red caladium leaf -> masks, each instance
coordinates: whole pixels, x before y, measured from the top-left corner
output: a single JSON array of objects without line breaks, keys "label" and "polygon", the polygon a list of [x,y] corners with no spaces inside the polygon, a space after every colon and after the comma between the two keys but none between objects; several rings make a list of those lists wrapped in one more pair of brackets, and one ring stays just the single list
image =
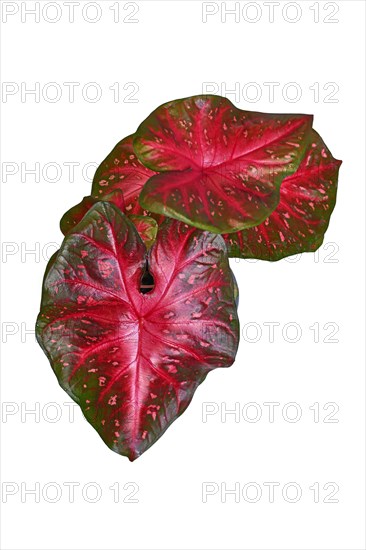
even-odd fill
[{"label": "red caladium leaf", "polygon": [[[175,220],[166,220],[160,227],[156,242],[148,252],[133,223],[110,202],[98,202],[66,237],[44,280],[41,309],[36,326],[37,339],[47,355],[60,384],[81,407],[85,416],[111,449],[134,460],[151,446],[188,406],[196,389],[211,369],[231,366],[235,358],[239,333],[232,274],[228,264],[226,246],[222,236],[200,231]],[[145,295],[139,290],[147,261],[154,280],[154,289]]]},{"label": "red caladium leaf", "polygon": [[97,170],[93,179],[92,190],[92,195],[100,200],[104,200],[105,195],[117,189],[122,191],[125,204],[125,213],[137,215],[151,215],[148,211],[143,209],[139,204],[138,199],[141,189],[149,178],[156,173],[145,166],[139,161],[133,149],[133,135],[130,135],[119,142],[100,165]]},{"label": "red caladium leaf", "polygon": [[275,211],[261,224],[255,227],[238,232],[224,235],[228,247],[229,255],[233,257],[252,258],[275,261],[290,255],[310,251],[314,251],[322,244],[336,200],[338,173],[341,161],[334,159],[320,136],[312,129],[310,143],[303,159],[296,173],[286,178],[282,183],[280,193],[280,201]]},{"label": "red caladium leaf", "polygon": [[217,96],[195,96],[164,104],[154,111],[139,127],[133,141],[134,150],[142,163],[149,168],[160,173],[151,177],[146,183],[140,195],[139,201],[143,208],[175,218],[200,228],[219,233],[228,233],[260,224],[278,205],[280,184],[285,177],[295,172],[304,154],[309,138],[313,117],[308,115],[267,114],[240,110],[225,98]]}]

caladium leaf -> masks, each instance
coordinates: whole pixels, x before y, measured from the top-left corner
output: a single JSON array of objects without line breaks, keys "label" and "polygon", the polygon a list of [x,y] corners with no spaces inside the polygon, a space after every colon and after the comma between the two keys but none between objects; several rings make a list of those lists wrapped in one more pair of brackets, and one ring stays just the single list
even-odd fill
[{"label": "caladium leaf", "polygon": [[[85,215],[90,209],[93,206],[100,200],[92,196],[85,196],[82,201],[68,210],[63,216],[60,221],[60,228],[63,234],[65,235],[78,224]],[[104,196],[102,200],[114,203],[117,207],[123,211],[125,210],[125,204],[122,191],[117,189]]]},{"label": "caladium leaf", "polygon": [[141,192],[139,200],[143,208],[175,218],[203,229],[218,233],[228,233],[257,225],[264,221],[278,204],[280,184],[285,177],[295,172],[304,154],[309,138],[313,116],[306,115],[268,114],[240,110],[225,98],[217,96],[195,96],[164,104],[154,111],[139,127],[134,137],[133,146],[138,157],[145,166],[159,173],[148,180]]},{"label": "caladium leaf", "polygon": [[[237,350],[239,331],[232,276],[228,263],[225,241],[221,236],[201,231],[174,220],[166,220],[160,227],[156,241],[148,253],[132,221],[111,203],[98,202],[66,237],[44,280],[41,309],[36,326],[37,339],[47,355],[60,384],[80,406],[85,416],[111,449],[134,460],[151,446],[187,407],[196,389],[211,369],[231,366]],[[141,279],[147,261],[154,280],[154,289],[145,295],[140,290]]]},{"label": "caladium leaf", "polygon": [[100,165],[97,170],[93,179],[92,190],[92,196],[100,200],[104,200],[105,195],[109,194],[111,191],[118,190],[122,191],[125,204],[125,213],[137,215],[150,215],[149,212],[141,207],[138,201],[139,194],[146,181],[156,173],[142,164],[138,159],[133,149],[133,135],[130,135],[119,142]]},{"label": "caladium leaf", "polygon": [[296,173],[286,178],[282,183],[280,193],[280,201],[275,211],[261,224],[255,227],[238,232],[224,235],[228,248],[229,255],[233,257],[252,258],[275,261],[290,255],[305,252],[314,251],[322,244],[336,200],[338,173],[341,161],[334,159],[320,136],[312,129],[310,143],[303,159]]}]

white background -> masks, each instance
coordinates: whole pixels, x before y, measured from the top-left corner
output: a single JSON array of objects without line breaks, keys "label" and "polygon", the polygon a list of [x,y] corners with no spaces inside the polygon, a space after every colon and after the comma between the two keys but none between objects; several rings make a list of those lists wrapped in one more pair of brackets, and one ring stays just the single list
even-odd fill
[{"label": "white background", "polygon": [[[305,1],[277,6],[271,23],[268,6],[260,2],[239,2],[238,22],[218,3],[205,8],[200,1],[141,1],[137,10],[121,1],[119,21],[113,22],[116,2],[100,2],[81,13],[86,1],[80,0],[72,24],[64,2],[53,3],[39,20],[21,10],[34,8],[34,2],[2,2],[2,80],[14,84],[12,95],[3,95],[2,112],[3,210],[2,214],[3,276],[2,457],[3,501],[11,490],[3,506],[2,547],[6,549],[348,549],[364,549],[364,304],[364,94],[364,1],[320,3]],[[337,204],[320,252],[277,263],[231,261],[240,289],[241,345],[233,367],[212,372],[198,390],[188,410],[153,447],[134,463],[110,451],[76,408],[74,422],[69,419],[70,398],[62,391],[32,333],[37,314],[46,259],[63,240],[57,224],[63,213],[91,191],[82,170],[87,163],[100,163],[118,141],[135,130],[140,122],[162,102],[204,92],[204,82],[216,82],[215,92],[225,94],[241,108],[272,112],[302,112],[315,114],[314,125],[336,158],[342,159]],[[254,504],[251,489],[244,498],[241,489],[248,483],[258,483],[263,495]],[[20,93],[38,83],[41,89],[39,100]],[[296,483],[302,497],[294,503],[293,485],[283,497],[282,489],[288,483]],[[93,88],[83,88],[93,81],[103,93],[99,101],[91,102]],[[78,82],[73,103],[64,82]],[[203,483],[218,491],[202,502]],[[240,417],[219,415],[238,403]],[[137,502],[125,502],[136,485],[124,485],[130,482],[138,485]],[[278,482],[272,503],[265,482]],[[65,163],[78,162],[73,183]],[[270,423],[267,402],[276,402],[274,421]],[[116,103],[110,87],[119,82],[121,96]],[[223,490],[236,487],[240,489],[239,502]],[[279,323],[271,343],[267,322]],[[72,503],[66,482],[78,483]],[[206,402],[217,413],[201,419]],[[39,483],[40,498],[24,492]],[[40,177],[25,172],[39,162]],[[336,502],[324,502],[337,485]],[[319,503],[309,487],[319,483]],[[202,9],[217,11],[202,22]],[[271,99],[267,82],[278,82]],[[119,503],[110,487],[120,485]],[[319,422],[314,416],[313,403],[319,403]],[[39,407],[39,414],[25,414],[27,409]],[[315,337],[314,323],[319,323],[319,342]],[[5,4],[7,12],[19,10],[4,21]],[[133,89],[135,102],[125,102]],[[52,103],[57,88],[63,95]],[[97,488],[101,499],[92,503]],[[288,421],[301,411],[298,422]],[[256,423],[248,420],[261,413]],[[285,406],[295,401],[297,409]],[[229,93],[234,87],[239,97]]]}]

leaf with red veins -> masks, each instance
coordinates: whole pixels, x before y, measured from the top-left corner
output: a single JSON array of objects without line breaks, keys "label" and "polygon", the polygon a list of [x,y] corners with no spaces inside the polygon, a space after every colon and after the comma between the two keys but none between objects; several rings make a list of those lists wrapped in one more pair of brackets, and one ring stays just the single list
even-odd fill
[{"label": "leaf with red veins", "polygon": [[[61,386],[80,406],[85,416],[111,449],[134,460],[150,447],[188,406],[196,389],[211,369],[229,366],[233,363],[238,345],[239,329],[232,277],[228,262],[225,242],[221,236],[201,231],[174,220],[166,220],[160,227],[155,243],[148,253],[132,221],[109,202],[98,202],[66,237],[44,280],[41,308],[36,327],[37,339],[47,355]],[[154,280],[154,289],[147,294],[140,293],[140,283],[147,261]]]},{"label": "leaf with red veins", "polygon": [[[151,213],[140,206],[138,199],[140,192],[147,180],[156,173],[143,165],[138,159],[133,149],[133,135],[130,135],[119,142],[99,166],[93,179],[92,190],[92,195],[100,200],[104,200],[104,196],[117,189],[122,191],[125,204],[125,214],[146,215],[151,216]],[[152,215],[160,223],[163,221],[162,216]]]},{"label": "leaf with red veins", "polygon": [[139,199],[141,206],[151,211],[169,216],[203,229],[218,233],[227,233],[254,226],[265,220],[278,204],[280,184],[285,177],[295,172],[304,154],[309,138],[313,116],[298,114],[272,114],[244,111],[237,108],[228,100],[219,96],[195,96],[164,104],[154,111],[138,128],[133,141],[134,150],[142,163],[159,174],[153,176],[146,182]]},{"label": "leaf with red veins", "polygon": [[334,159],[320,136],[313,130],[307,151],[296,173],[286,178],[281,185],[280,200],[278,207],[264,222],[256,227],[234,233],[223,235],[228,246],[230,257],[255,258],[263,260],[276,261],[287,256],[304,252],[313,252],[322,244],[336,200],[338,174],[341,161]]}]

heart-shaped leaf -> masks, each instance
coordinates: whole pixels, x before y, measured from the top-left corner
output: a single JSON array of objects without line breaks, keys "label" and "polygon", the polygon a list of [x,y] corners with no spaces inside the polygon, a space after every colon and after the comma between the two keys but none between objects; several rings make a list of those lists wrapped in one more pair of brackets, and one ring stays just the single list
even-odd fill
[{"label": "heart-shaped leaf", "polygon": [[[132,221],[109,202],[98,202],[66,237],[44,280],[42,302],[36,328],[37,339],[47,355],[60,384],[81,407],[85,416],[111,449],[134,460],[152,445],[187,407],[196,389],[211,369],[231,366],[234,360],[238,343],[238,323],[232,276],[228,263],[225,242],[221,236],[200,231],[175,220],[166,220],[160,227],[156,242],[148,253]],[[140,287],[147,260],[150,272],[154,280],[154,289],[148,293],[142,293]]]},{"label": "heart-shaped leaf", "polygon": [[275,261],[290,255],[305,252],[314,251],[322,244],[336,200],[338,173],[341,161],[334,159],[320,136],[312,129],[310,142],[306,153],[296,173],[286,178],[282,183],[280,193],[280,201],[275,211],[260,225],[235,233],[223,235],[228,245],[229,255],[233,257],[252,258]]},{"label": "heart-shaped leaf", "polygon": [[150,215],[150,213],[142,208],[139,203],[138,199],[141,189],[149,178],[156,173],[145,166],[139,161],[133,149],[133,135],[130,135],[119,142],[101,164],[98,168],[93,179],[92,190],[92,195],[99,200],[105,200],[104,197],[112,191],[117,190],[122,191],[125,204],[125,213],[137,215]]},{"label": "heart-shaped leaf", "polygon": [[240,110],[225,98],[217,96],[195,96],[164,104],[154,111],[139,127],[133,141],[134,150],[142,163],[149,168],[160,173],[152,177],[146,182],[139,199],[143,208],[175,218],[203,229],[218,233],[227,233],[254,226],[265,220],[278,204],[280,184],[285,177],[295,172],[304,154],[309,138],[313,116],[306,115],[268,114]]}]

